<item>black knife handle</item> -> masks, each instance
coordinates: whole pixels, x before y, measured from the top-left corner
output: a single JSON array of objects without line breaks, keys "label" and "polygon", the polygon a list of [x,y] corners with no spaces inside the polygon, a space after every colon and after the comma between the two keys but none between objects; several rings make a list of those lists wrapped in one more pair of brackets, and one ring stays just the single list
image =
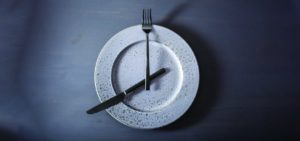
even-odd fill
[{"label": "black knife handle", "polygon": [[[138,88],[143,86],[144,84],[145,86],[145,79],[142,80],[131,87],[124,91],[126,94],[130,93]],[[151,75],[150,76],[149,78],[150,82],[154,79],[166,72],[166,70],[167,69],[163,68],[157,71]]]}]

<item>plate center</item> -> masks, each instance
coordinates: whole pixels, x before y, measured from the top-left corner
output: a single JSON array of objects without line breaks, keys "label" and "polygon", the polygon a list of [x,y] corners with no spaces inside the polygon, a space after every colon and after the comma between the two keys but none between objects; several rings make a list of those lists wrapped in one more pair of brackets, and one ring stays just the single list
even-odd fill
[{"label": "plate center", "polygon": [[[167,72],[160,77],[152,81],[151,82],[150,90],[148,91],[144,90],[144,86],[134,92],[127,95],[124,101],[126,105],[136,110],[141,111],[153,111],[160,110],[170,104],[176,97],[180,90],[182,86],[183,76],[182,67],[180,62],[173,51],[167,46],[163,44],[153,41],[149,41],[150,75],[162,68],[166,68]],[[113,66],[112,77],[112,82],[115,92],[119,93],[125,90],[135,84],[141,80],[145,79],[146,61],[146,41],[139,41],[132,44],[127,47],[120,53],[115,61]]]}]

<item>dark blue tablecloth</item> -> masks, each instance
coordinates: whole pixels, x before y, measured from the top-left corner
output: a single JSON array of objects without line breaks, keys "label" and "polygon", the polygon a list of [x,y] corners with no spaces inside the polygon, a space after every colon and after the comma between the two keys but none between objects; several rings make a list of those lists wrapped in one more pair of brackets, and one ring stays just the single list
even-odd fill
[{"label": "dark blue tablecloth", "polygon": [[[237,140],[300,140],[300,120],[300,2],[296,0],[254,0],[250,1],[230,0],[223,1],[219,0],[153,0],[149,1],[129,0],[125,1],[121,0],[42,0],[38,1],[18,0],[0,0],[0,141],[20,140],[75,141],[125,140],[132,141],[136,140],[149,141],[186,140],[204,141]],[[183,37],[190,45],[196,54],[201,70],[201,83],[198,95],[188,113],[172,125],[156,130],[139,130],[129,128],[119,123],[104,112],[93,115],[87,115],[85,111],[99,102],[94,89],[93,76],[94,65],[99,52],[107,40],[120,30],[141,23],[141,12],[143,8],[152,8],[154,22],[171,29]]]}]

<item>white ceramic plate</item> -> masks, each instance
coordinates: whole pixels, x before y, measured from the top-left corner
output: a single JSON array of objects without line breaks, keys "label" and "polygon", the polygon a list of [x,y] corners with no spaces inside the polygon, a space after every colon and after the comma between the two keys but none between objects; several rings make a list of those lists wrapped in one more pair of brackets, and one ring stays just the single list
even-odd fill
[{"label": "white ceramic plate", "polygon": [[[195,57],[190,47],[179,35],[168,29],[154,24],[153,31],[149,34],[150,56],[150,73],[153,73],[161,68],[167,68],[167,73],[151,82],[151,91],[146,91],[142,88],[128,95],[124,101],[106,110],[113,118],[126,125],[134,128],[149,129],[158,128],[170,124],[183,115],[191,105],[197,93],[200,78],[198,65]],[[139,81],[145,78],[146,47],[145,34],[142,30],[141,25],[137,25],[124,29],[115,35],[105,44],[98,57],[95,68],[95,85],[98,96],[101,102],[105,101],[128,88]]]}]

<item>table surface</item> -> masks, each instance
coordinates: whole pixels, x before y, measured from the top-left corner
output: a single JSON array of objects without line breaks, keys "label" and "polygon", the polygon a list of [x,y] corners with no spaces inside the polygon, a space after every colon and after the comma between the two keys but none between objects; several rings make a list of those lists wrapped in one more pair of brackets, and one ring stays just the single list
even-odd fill
[{"label": "table surface", "polygon": [[[133,141],[174,140],[270,140],[274,139],[287,140],[300,139],[300,73],[300,12],[300,2],[296,0],[255,0],[249,1],[229,0],[225,1],[213,0],[154,0],[150,1],[128,0],[91,0],[87,1],[73,0],[54,0],[32,1],[7,0],[0,3],[0,138],[10,140],[82,141],[115,140]],[[96,95],[93,80],[93,73],[96,59],[103,45],[117,32],[132,25],[140,24],[142,8],[152,7],[154,23],[172,29],[185,39],[195,52],[201,71],[201,84],[196,98],[188,113],[173,124],[164,128],[153,130],[141,130],[129,128],[117,122],[105,112],[98,113],[94,115],[87,115],[85,111],[99,102]]]}]

